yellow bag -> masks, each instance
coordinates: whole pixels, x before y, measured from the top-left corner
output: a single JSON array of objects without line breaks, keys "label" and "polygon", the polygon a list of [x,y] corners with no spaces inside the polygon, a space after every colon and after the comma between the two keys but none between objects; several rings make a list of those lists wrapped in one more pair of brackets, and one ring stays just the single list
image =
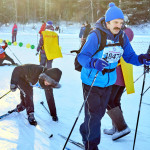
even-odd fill
[{"label": "yellow bag", "polygon": [[48,60],[52,60],[53,59],[62,57],[61,49],[58,42],[58,34],[53,31],[42,31],[43,39],[44,43],[43,44],[46,56]]}]

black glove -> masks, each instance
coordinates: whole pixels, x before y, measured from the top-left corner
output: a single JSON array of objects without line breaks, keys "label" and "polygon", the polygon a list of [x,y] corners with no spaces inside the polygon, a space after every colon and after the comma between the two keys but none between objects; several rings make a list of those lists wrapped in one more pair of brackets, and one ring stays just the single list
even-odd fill
[{"label": "black glove", "polygon": [[16,91],[17,87],[15,84],[11,84],[10,87],[11,91],[14,92]]},{"label": "black glove", "polygon": [[142,54],[138,56],[139,62],[142,64],[146,65],[150,65],[150,54]]}]

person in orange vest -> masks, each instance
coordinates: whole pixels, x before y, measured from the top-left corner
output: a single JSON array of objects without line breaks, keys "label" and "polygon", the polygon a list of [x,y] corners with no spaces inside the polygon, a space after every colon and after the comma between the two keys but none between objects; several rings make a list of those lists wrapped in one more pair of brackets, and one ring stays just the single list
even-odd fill
[{"label": "person in orange vest", "polygon": [[16,39],[18,28],[16,23],[14,23],[14,25],[12,29],[12,43],[16,41]]},{"label": "person in orange vest", "polygon": [[12,64],[13,65],[17,65],[17,62],[16,64],[12,58],[11,58],[5,53],[5,49],[6,49],[8,45],[5,40],[3,42],[6,44],[3,46],[0,45],[0,66],[8,65],[12,65],[8,63],[3,63],[4,60],[10,61]]},{"label": "person in orange vest", "polygon": [[45,31],[46,25],[47,24],[43,21],[41,22],[43,23],[40,29],[39,33],[41,36],[41,32],[44,31]]},{"label": "person in orange vest", "polygon": [[[125,136],[131,132],[130,128],[129,128],[124,119],[123,115],[119,115],[122,114],[121,103],[120,104],[122,94],[123,94],[125,87],[126,87],[127,94],[131,94],[135,92],[134,90],[133,73],[133,68],[131,64],[129,64],[125,63],[123,59],[121,59],[118,64],[117,69],[116,67],[117,77],[116,83],[112,86],[112,89],[109,101],[107,108],[108,112],[107,112],[110,117],[111,117],[112,121],[112,128],[110,129],[104,129],[104,134],[111,135],[112,135],[112,140],[116,140],[124,136]],[[133,31],[129,28],[125,26],[124,26],[123,30],[128,37],[130,42],[133,40],[134,35]],[[124,75],[128,73],[128,77]],[[116,112],[114,117],[114,112]],[[118,129],[121,127],[121,130]],[[121,118],[118,116],[122,116]]]}]

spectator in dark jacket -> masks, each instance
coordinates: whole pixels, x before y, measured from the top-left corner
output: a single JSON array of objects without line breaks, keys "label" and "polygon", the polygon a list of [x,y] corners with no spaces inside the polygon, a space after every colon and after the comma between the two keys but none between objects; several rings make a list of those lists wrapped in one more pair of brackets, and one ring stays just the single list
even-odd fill
[{"label": "spectator in dark jacket", "polygon": [[83,23],[80,29],[79,38],[81,38],[81,42],[82,44],[82,39],[84,34],[85,28],[85,24]]},{"label": "spectator in dark jacket", "polygon": [[85,23],[85,28],[84,33],[82,37],[82,43],[83,45],[86,41],[87,36],[88,36],[90,31],[92,30],[91,27],[91,26],[88,22],[87,20]]},{"label": "spectator in dark jacket", "polygon": [[19,112],[24,110],[25,109],[26,109],[28,117],[28,120],[31,125],[36,125],[37,123],[34,117],[34,113],[33,94],[33,87],[38,87],[45,90],[45,93],[51,116],[52,116],[53,121],[57,121],[58,120],[56,110],[53,94],[52,88],[60,88],[59,80],[60,80],[62,72],[57,68],[49,69],[46,68],[42,66],[33,64],[28,64],[20,66],[19,66],[15,68],[12,74],[10,87],[13,92],[18,88],[20,90],[20,94],[21,102],[17,107],[15,110],[15,111]]},{"label": "spectator in dark jacket", "polygon": [[16,41],[16,39],[18,28],[16,23],[15,23],[12,29],[12,43]]},{"label": "spectator in dark jacket", "polygon": [[6,41],[2,41],[6,44],[4,46],[0,46],[0,66],[9,65],[10,65],[12,64],[4,63],[2,62],[5,60],[9,61],[13,64],[12,65],[17,65],[12,58],[10,58],[5,52],[6,47],[7,49],[8,43],[7,45]]}]

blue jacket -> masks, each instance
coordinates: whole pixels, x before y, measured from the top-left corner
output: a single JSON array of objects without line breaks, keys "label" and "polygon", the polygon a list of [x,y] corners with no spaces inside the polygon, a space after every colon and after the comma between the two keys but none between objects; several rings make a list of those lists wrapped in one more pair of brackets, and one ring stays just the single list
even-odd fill
[{"label": "blue jacket", "polygon": [[[97,70],[90,67],[92,66],[90,65],[92,56],[98,49],[100,45],[100,43],[98,43],[98,39],[96,34],[97,33],[93,32],[88,36],[87,40],[80,53],[78,56],[78,60],[79,62],[82,66],[81,75],[81,79],[84,84],[91,85],[95,76],[97,72]],[[128,63],[135,65],[141,65],[141,64],[138,59],[138,55],[136,55],[130,43],[128,38],[124,32],[123,41],[123,54],[122,56],[124,60]],[[94,83],[94,86],[101,87],[106,87],[112,85],[116,82],[117,75],[116,72],[116,68],[113,72],[102,74],[102,72],[99,72],[97,77]],[[114,36],[106,27],[104,18],[102,18],[96,22],[95,28],[99,28],[101,30],[105,32],[107,37],[106,44],[111,41],[112,43],[116,43],[119,42],[119,35],[123,33],[122,29],[114,38]],[[107,69],[112,69],[117,67],[118,61],[117,62],[113,62],[109,63],[109,66],[105,68]],[[102,58],[105,47],[103,50],[97,53],[92,57],[94,58]],[[121,50],[122,49],[121,45],[120,47],[117,47]]]}]

